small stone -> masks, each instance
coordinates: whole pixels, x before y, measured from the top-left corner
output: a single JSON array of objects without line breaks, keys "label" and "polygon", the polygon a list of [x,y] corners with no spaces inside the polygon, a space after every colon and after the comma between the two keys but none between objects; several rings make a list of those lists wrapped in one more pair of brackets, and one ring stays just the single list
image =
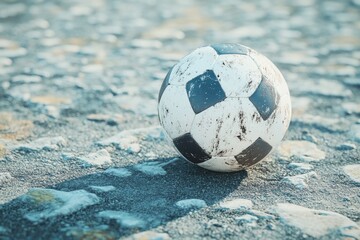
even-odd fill
[{"label": "small stone", "polygon": [[352,165],[348,165],[343,167],[344,172],[346,173],[351,180],[357,183],[360,183],[360,164],[354,164]]},{"label": "small stone", "polygon": [[342,132],[346,131],[348,125],[344,119],[340,118],[328,118],[320,116],[317,116],[309,114],[304,114],[300,116],[294,116],[292,120],[293,123],[297,123],[311,125],[316,128],[327,131],[332,132]]},{"label": "small stone", "polygon": [[284,141],[278,148],[278,155],[281,159],[288,160],[292,157],[294,157],[304,161],[317,161],[325,159],[326,154],[322,150],[318,149],[317,145],[311,142],[294,140],[287,140],[289,141]]},{"label": "small stone", "polygon": [[316,179],[318,178],[317,174],[313,171],[311,171],[311,172],[299,175],[285,177],[283,180],[285,182],[289,184],[294,186],[299,189],[303,189],[308,188],[308,185],[307,185],[312,179]]},{"label": "small stone", "polygon": [[23,13],[27,10],[27,8],[25,4],[17,3],[15,4],[10,4],[2,5],[0,9],[0,20],[1,18],[6,19],[4,18],[14,17],[19,15]]},{"label": "small stone", "polygon": [[340,214],[334,212],[328,211],[319,210],[311,209],[296,205],[292,204],[284,203],[279,203],[274,209],[275,213],[276,213],[280,216],[280,220],[285,224],[300,229],[304,233],[311,236],[311,237],[318,238],[325,236],[329,234],[337,236],[345,236],[350,237],[356,239],[360,237],[360,229],[358,225],[354,222],[348,218]]},{"label": "small stone", "polygon": [[9,172],[0,172],[0,187],[6,183],[8,183],[12,181],[14,179]]},{"label": "small stone", "polygon": [[42,81],[40,80],[42,80],[40,76],[34,75],[17,75],[12,78],[12,82],[19,83],[37,83]]},{"label": "small stone", "polygon": [[289,163],[287,167],[292,170],[296,172],[303,173],[305,172],[313,169],[313,165],[306,163],[299,163],[293,162],[295,163]]},{"label": "small stone", "polygon": [[24,48],[18,47],[20,48],[8,49],[0,49],[0,57],[16,58],[19,57],[23,56],[27,54],[27,50]]},{"label": "small stone", "polygon": [[248,226],[255,226],[257,225],[256,221],[257,223],[258,218],[255,216],[248,214],[246,214],[235,218],[239,224],[246,224]]},{"label": "small stone", "polygon": [[124,122],[125,120],[124,116],[119,114],[110,115],[106,114],[91,114],[87,116],[87,118],[89,121],[100,122],[105,122],[109,125],[117,125],[120,123]]},{"label": "small stone", "polygon": [[66,141],[63,137],[59,136],[55,137],[46,137],[37,139],[29,143],[25,144],[20,144],[13,147],[12,150],[31,151],[35,151],[46,150],[50,151],[53,150],[57,150],[61,148],[62,147],[66,146],[67,142]]},{"label": "small stone", "polygon": [[61,97],[48,95],[43,95],[45,96],[38,96],[32,97],[30,98],[31,102],[39,104],[50,105],[54,105],[69,104],[72,102],[70,98],[65,97]]},{"label": "small stone", "polygon": [[176,206],[182,209],[188,210],[191,209],[198,209],[202,208],[207,207],[207,205],[205,201],[200,199],[184,199],[186,200],[181,200],[175,203]]},{"label": "small stone", "polygon": [[113,186],[89,186],[91,189],[97,192],[107,192],[116,190],[117,189]]},{"label": "small stone", "polygon": [[351,134],[353,139],[358,142],[360,143],[360,124],[356,124],[352,126],[350,130],[350,134]]},{"label": "small stone", "polygon": [[132,173],[128,170],[124,168],[109,168],[105,170],[104,173],[110,175],[118,177],[127,177],[132,175]]},{"label": "small stone", "polygon": [[292,91],[297,93],[304,94],[312,94],[320,96],[333,97],[341,97],[343,98],[352,96],[352,91],[340,83],[336,82],[337,81],[321,80],[313,81],[307,80],[303,80],[305,81],[297,82],[296,84],[288,85],[290,86]]},{"label": "small stone", "polygon": [[10,58],[2,57],[0,59],[0,66],[11,66],[13,62]]},{"label": "small stone", "polygon": [[160,233],[152,231],[146,231],[138,233],[137,233],[124,238],[124,240],[169,240],[171,239],[169,235],[166,233]]},{"label": "small stone", "polygon": [[133,214],[127,213],[129,212],[119,211],[106,210],[98,213],[98,216],[102,218],[113,219],[117,221],[117,223],[123,227],[128,228],[144,228],[146,224],[145,223],[142,219],[137,216]]},{"label": "small stone", "polygon": [[253,206],[253,204],[251,200],[238,198],[239,199],[235,199],[228,201],[227,201],[220,203],[220,207],[229,209],[233,210],[234,209],[251,209]]},{"label": "small stone", "polygon": [[347,102],[342,104],[343,109],[347,112],[345,113],[352,114],[360,114],[360,105],[359,103],[351,102]]},{"label": "small stone", "polygon": [[155,138],[160,139],[162,138],[161,128],[159,127],[150,127],[148,128],[142,128],[129,130],[125,130],[109,138],[98,141],[97,144],[101,146],[105,146],[114,145],[119,148],[127,151],[130,153],[137,153],[141,151],[141,148],[140,141],[150,139],[155,140]]},{"label": "small stone", "polygon": [[153,48],[157,49],[162,47],[162,45],[161,41],[156,40],[140,39],[134,39],[131,44],[133,46],[131,47],[140,48]]},{"label": "small stone", "polygon": [[106,164],[110,164],[112,163],[110,154],[109,153],[106,149],[102,149],[98,151],[91,153],[86,156],[78,157],[79,160],[85,162],[86,166],[87,165],[93,166],[91,165],[100,166]]},{"label": "small stone", "polygon": [[345,151],[353,150],[356,149],[356,145],[351,143],[344,143],[342,144],[341,144],[335,147],[336,150]]},{"label": "small stone", "polygon": [[99,64],[90,64],[92,65],[87,65],[82,67],[81,70],[82,72],[87,73],[99,73],[103,72],[104,68],[103,65]]},{"label": "small stone", "polygon": [[99,203],[100,199],[94,194],[88,192],[84,190],[79,190],[68,192],[60,191],[52,189],[33,188],[29,190],[27,194],[21,197],[21,200],[26,203],[31,203],[31,209],[24,216],[29,220],[33,222],[41,222],[47,219],[61,215],[67,215],[95,204]]},{"label": "small stone", "polygon": [[261,211],[255,210],[251,209],[253,210],[248,210],[247,213],[251,215],[256,216],[258,219],[271,220],[275,218],[276,217],[272,215]]}]

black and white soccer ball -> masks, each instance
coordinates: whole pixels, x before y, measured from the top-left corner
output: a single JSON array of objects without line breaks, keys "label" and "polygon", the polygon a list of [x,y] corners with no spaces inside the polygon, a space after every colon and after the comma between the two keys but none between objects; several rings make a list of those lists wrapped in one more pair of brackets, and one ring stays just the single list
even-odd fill
[{"label": "black and white soccer ball", "polygon": [[255,164],[266,157],[281,141],[289,125],[291,116],[291,105],[290,96],[287,84],[277,67],[266,57],[249,48],[239,44],[216,44],[197,49],[180,60],[168,73],[161,87],[159,94],[158,114],[160,122],[176,150],[187,160],[204,168],[215,171],[224,172],[239,171]]}]

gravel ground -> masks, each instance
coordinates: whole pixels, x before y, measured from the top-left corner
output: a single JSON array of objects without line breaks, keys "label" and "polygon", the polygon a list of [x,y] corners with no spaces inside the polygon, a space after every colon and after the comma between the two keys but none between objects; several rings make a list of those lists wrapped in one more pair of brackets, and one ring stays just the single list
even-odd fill
[{"label": "gravel ground", "polygon": [[[360,239],[360,4],[359,0],[329,1],[292,1],[288,0],[240,2],[236,1],[121,1],[101,0],[81,1],[8,0],[0,2],[0,239],[270,239]],[[159,88],[169,68],[183,56],[198,47],[218,42],[234,42],[246,45],[269,57],[280,69],[288,83],[292,97],[293,113],[291,125],[282,145],[268,158],[252,168],[238,173],[224,174],[207,171],[182,160],[166,142],[159,126],[156,108]]]}]

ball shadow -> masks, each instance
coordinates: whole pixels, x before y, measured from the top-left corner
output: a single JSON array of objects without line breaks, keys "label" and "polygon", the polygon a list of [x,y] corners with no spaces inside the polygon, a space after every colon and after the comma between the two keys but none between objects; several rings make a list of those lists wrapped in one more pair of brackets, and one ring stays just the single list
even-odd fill
[{"label": "ball shadow", "polygon": [[[24,203],[16,199],[0,207],[0,213],[1,225],[8,229],[8,236],[17,239],[49,239],[55,238],[60,239],[69,237],[64,229],[70,229],[69,226],[79,226],[80,222],[90,228],[106,224],[109,228],[105,231],[113,234],[116,238],[127,235],[137,231],[141,231],[153,228],[185,215],[195,208],[180,208],[176,206],[176,202],[187,199],[202,199],[209,206],[217,203],[233,192],[247,175],[246,171],[231,173],[220,173],[212,172],[190,164],[183,160],[169,161],[171,159],[159,159],[144,163],[149,166],[160,166],[165,172],[158,172],[144,171],[140,167],[142,163],[124,168],[132,174],[121,177],[103,173],[92,174],[62,182],[49,188],[64,191],[70,191],[82,189],[95,193],[101,199],[100,203],[86,208],[69,215],[57,216],[37,224],[32,223],[24,218]],[[98,217],[98,213],[108,210],[127,212],[144,220],[145,225],[137,229],[123,227],[114,220]],[[115,190],[107,192],[96,192],[89,186],[111,186],[115,186]]]}]

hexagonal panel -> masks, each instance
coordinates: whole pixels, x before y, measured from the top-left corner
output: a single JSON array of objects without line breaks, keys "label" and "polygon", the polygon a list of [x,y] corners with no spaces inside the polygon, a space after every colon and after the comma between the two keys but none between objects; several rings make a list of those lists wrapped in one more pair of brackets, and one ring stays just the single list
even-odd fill
[{"label": "hexagonal panel", "polygon": [[246,55],[220,55],[213,66],[213,70],[226,94],[227,97],[248,97],[252,95],[255,91],[261,81],[262,75],[258,67],[254,61],[250,57]]},{"label": "hexagonal panel", "polygon": [[225,94],[214,73],[212,70],[208,70],[201,75],[200,75],[189,81],[186,85],[186,89],[191,105],[193,109],[196,114],[201,112],[214,105],[219,102],[223,101],[226,97]]},{"label": "hexagonal panel", "polygon": [[173,68],[171,68],[168,72],[161,86],[158,97],[158,102],[160,102],[162,95],[166,88],[169,84],[169,80],[170,76],[171,73]]},{"label": "hexagonal panel", "polygon": [[231,172],[238,171],[244,169],[244,167],[238,163],[234,157],[212,157],[212,158],[204,162],[197,164],[200,166],[206,169],[219,172]]},{"label": "hexagonal panel", "polygon": [[255,164],[261,160],[267,155],[271,152],[272,148],[273,147],[259,137],[256,141],[240,153],[239,154],[235,156],[235,158],[239,163],[240,164],[244,166],[250,166]]},{"label": "hexagonal panel", "polygon": [[170,85],[166,87],[166,88],[161,98],[160,102],[158,106],[159,119],[162,125],[171,138],[175,138],[180,136],[190,131],[191,127],[195,114],[191,106],[184,86],[174,86]]},{"label": "hexagonal panel", "polygon": [[263,119],[265,120],[269,118],[272,113],[273,113],[277,106],[279,101],[279,96],[272,82],[265,77],[263,77],[261,82],[255,92],[251,95],[249,99],[254,105]]},{"label": "hexagonal panel", "polygon": [[218,55],[214,49],[210,47],[203,47],[197,49],[191,53],[180,60],[174,67],[170,77],[170,85],[184,85],[190,80],[204,73],[208,70],[211,70],[214,63]]},{"label": "hexagonal panel", "polygon": [[196,115],[191,128],[191,133],[193,137],[201,147],[215,157],[225,157],[234,156],[254,142],[260,135],[264,129],[263,122],[259,114],[253,104],[246,98],[228,98],[223,101],[208,109]]},{"label": "hexagonal panel", "polygon": [[236,54],[247,55],[249,51],[249,50],[247,47],[240,44],[228,43],[224,43],[220,44],[214,44],[210,46],[215,49],[215,50],[219,55],[226,54]]},{"label": "hexagonal panel", "polygon": [[211,158],[211,156],[203,150],[193,138],[190,133],[187,133],[175,139],[174,138],[173,142],[177,149],[181,154],[183,156],[188,160],[196,164],[199,163],[203,162]]}]

